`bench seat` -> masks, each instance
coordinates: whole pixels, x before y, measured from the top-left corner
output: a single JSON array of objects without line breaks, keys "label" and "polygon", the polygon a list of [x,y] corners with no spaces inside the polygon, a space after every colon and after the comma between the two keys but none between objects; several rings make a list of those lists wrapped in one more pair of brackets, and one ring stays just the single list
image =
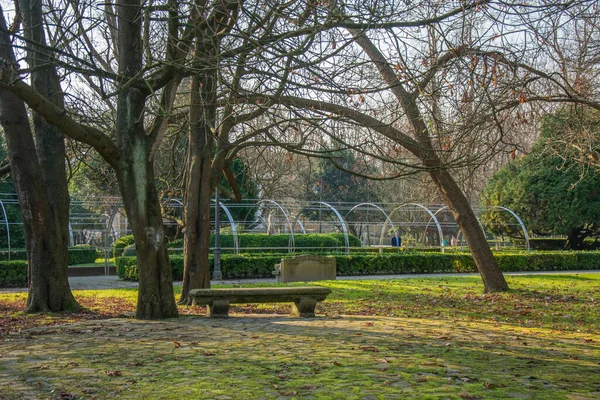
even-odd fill
[{"label": "bench seat", "polygon": [[314,311],[317,302],[325,300],[331,289],[322,287],[313,286],[311,287],[279,287],[257,288],[201,289],[194,289],[189,292],[194,304],[199,305],[208,305],[207,315],[210,317],[228,317],[229,304],[268,303],[293,302],[292,315],[302,317],[315,317]]}]

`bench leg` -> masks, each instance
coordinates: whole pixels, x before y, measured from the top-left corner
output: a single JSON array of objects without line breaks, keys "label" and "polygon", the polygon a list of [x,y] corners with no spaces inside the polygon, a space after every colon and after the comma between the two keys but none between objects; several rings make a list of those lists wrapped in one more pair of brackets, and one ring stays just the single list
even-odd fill
[{"label": "bench leg", "polygon": [[228,318],[229,300],[225,299],[226,300],[214,300],[211,304],[207,306],[207,311],[208,309],[207,315],[208,317],[219,318]]},{"label": "bench leg", "polygon": [[296,300],[292,307],[292,315],[298,317],[306,317],[310,318],[315,317],[315,309],[317,301],[313,298],[308,298],[304,297]]}]

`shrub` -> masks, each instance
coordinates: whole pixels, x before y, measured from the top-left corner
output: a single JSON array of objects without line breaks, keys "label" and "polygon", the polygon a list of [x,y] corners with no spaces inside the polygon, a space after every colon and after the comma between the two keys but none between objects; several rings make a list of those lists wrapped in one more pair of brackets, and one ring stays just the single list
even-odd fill
[{"label": "shrub", "polygon": [[[290,239],[290,234],[269,235],[265,234],[238,234],[238,238],[240,249],[261,249],[260,252],[280,253],[289,247]],[[309,248],[308,252],[313,252],[318,248],[328,249],[346,247],[343,233],[334,233],[332,234],[294,234],[295,244],[298,252],[302,251],[302,248]],[[221,247],[226,249],[222,253],[233,253],[234,243],[234,237],[230,234],[220,234]],[[168,243],[168,248],[183,248],[183,239],[178,239]],[[352,235],[349,235],[349,242],[351,247],[358,247],[361,245],[359,239]],[[214,247],[214,234],[211,234],[210,242],[210,246]]]},{"label": "shrub", "polygon": [[[78,246],[68,248],[68,259],[69,265],[81,264],[88,263],[93,263],[98,257],[98,250],[94,247],[87,245],[76,245]],[[27,255],[26,250],[22,249],[23,250],[15,250],[10,252],[10,260],[27,260]],[[8,261],[8,252],[0,252],[0,260],[4,260]]]},{"label": "shrub", "polygon": [[120,279],[127,280],[132,280],[137,281],[138,279],[137,266],[137,262],[136,257],[117,257],[115,260],[117,274]]},{"label": "shrub", "polygon": [[69,248],[68,253],[69,265],[93,263],[95,262],[96,258],[98,258],[98,253],[96,248],[88,245],[77,245],[77,246]]},{"label": "shrub", "polygon": [[0,287],[27,287],[28,262],[24,260],[17,260],[15,261],[0,261]]},{"label": "shrub", "polygon": [[136,255],[136,248],[135,244],[133,244],[125,247],[122,253],[122,256],[125,257],[135,257]]},{"label": "shrub", "polygon": [[133,235],[127,235],[121,237],[113,243],[113,255],[114,257],[118,257],[122,256],[123,250],[128,246],[134,244],[134,239]]},{"label": "shrub", "polygon": [[[470,254],[456,253],[447,254],[433,253],[401,252],[396,254],[373,255],[367,254],[337,254],[329,256],[336,258],[338,276],[428,273],[476,272],[474,261]],[[600,268],[600,252],[558,252],[498,253],[495,256],[502,271],[506,272],[517,271],[585,270]],[[223,254],[221,260],[222,277],[230,279],[268,278],[281,258],[294,256],[289,253],[280,254],[265,253],[252,255],[239,255]],[[123,279],[137,279],[137,273],[135,257],[122,257],[117,259],[117,269],[119,277]],[[181,280],[183,275],[183,255],[170,256],[174,280]],[[213,260],[212,255],[209,259],[209,268],[212,274]]]}]

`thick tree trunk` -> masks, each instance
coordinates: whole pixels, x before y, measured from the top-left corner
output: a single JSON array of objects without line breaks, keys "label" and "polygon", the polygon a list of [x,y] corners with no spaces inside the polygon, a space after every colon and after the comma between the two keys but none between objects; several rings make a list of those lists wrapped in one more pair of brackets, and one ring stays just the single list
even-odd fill
[{"label": "thick tree trunk", "polygon": [[119,73],[129,85],[121,86],[117,99],[117,122],[116,129],[117,145],[120,155],[116,169],[119,184],[128,219],[135,239],[139,282],[138,302],[136,312],[136,319],[158,319],[178,316],[172,282],[172,273],[166,246],[162,214],[154,177],[152,150],[155,143],[153,135],[148,135],[144,128],[147,87],[137,77],[142,72],[143,54],[141,38],[143,14],[140,0],[119,0],[117,4],[118,26],[118,55]]},{"label": "thick tree trunk", "polygon": [[139,286],[136,319],[158,319],[174,317],[178,315],[174,294],[172,280],[172,272],[166,245],[161,209],[155,184],[152,162],[148,161],[147,152],[150,150],[141,143],[135,141],[130,149],[130,156],[121,157],[117,174],[127,216],[135,239]]},{"label": "thick tree trunk", "polygon": [[209,254],[210,226],[210,201],[213,192],[211,182],[211,168],[213,140],[208,121],[209,116],[215,113],[206,113],[206,100],[201,98],[200,92],[203,88],[205,94],[215,85],[211,82],[201,81],[200,76],[193,76],[191,84],[190,126],[187,165],[188,173],[185,184],[184,199],[184,272],[182,288],[179,304],[191,305],[191,299],[188,294],[190,289],[210,288],[210,280],[208,258]]},{"label": "thick tree trunk", "polygon": [[23,219],[29,267],[27,312],[72,310],[79,307],[69,288],[65,268],[58,267],[62,260],[62,255],[58,248],[60,240],[56,235],[56,229],[37,158],[28,118],[23,102],[8,91],[1,90],[0,95],[0,119],[5,132],[11,168]]},{"label": "thick tree trunk", "polygon": [[[65,217],[68,222],[68,197],[65,205],[63,196],[52,197],[58,204],[52,204],[48,195],[54,191],[48,185],[61,184],[51,179],[47,181],[42,177],[43,171],[58,160],[49,160],[49,155],[42,160],[46,163],[41,167],[35,150],[35,146],[24,102],[8,91],[0,91],[0,118],[5,131],[9,157],[22,215],[25,233],[29,267],[27,312],[48,311],[62,311],[80,308],[71,292],[68,281],[68,249],[63,243],[61,222]],[[0,46],[0,58],[12,66],[16,64],[10,40],[7,34],[4,18],[0,16],[0,28],[2,35]],[[62,167],[64,173],[64,157]]]},{"label": "thick tree trunk", "polygon": [[[68,280],[68,254],[69,197],[65,166],[65,152],[64,135],[55,127],[49,124],[37,113],[33,113],[35,141],[35,146],[41,169],[42,178],[53,220],[53,229],[48,228],[48,235],[54,235],[55,245],[50,251],[54,253],[52,258],[55,264],[48,278],[48,282],[36,282],[40,285],[45,285],[49,287],[48,296],[61,296],[55,293],[65,291],[67,296],[72,297]],[[42,5],[40,1],[20,0],[20,5],[22,12],[25,38],[29,39],[27,61],[31,70],[32,87],[39,93],[50,100],[59,107],[64,107],[59,79],[53,66],[45,44],[43,25]],[[38,308],[34,303],[31,295],[28,300],[28,307],[34,309]]]},{"label": "thick tree trunk", "polygon": [[466,240],[484,284],[484,292],[488,293],[493,292],[500,292],[508,290],[508,285],[502,273],[499,268],[477,219],[468,201],[448,171],[443,170],[441,171],[434,171],[429,174],[441,193],[447,204],[452,211],[455,219],[459,227],[462,231]]},{"label": "thick tree trunk", "polygon": [[419,143],[419,147],[408,147],[399,140],[398,143],[403,145],[423,162],[424,166],[429,169],[430,175],[453,213],[456,220],[466,239],[484,283],[484,292],[491,292],[507,291],[508,286],[495,260],[477,220],[466,198],[440,159],[432,144],[430,132],[417,102],[418,94],[408,92],[385,57],[362,30],[348,29],[356,41],[370,58],[379,71],[383,79],[390,85],[390,89],[400,103],[408,119],[414,130],[414,138]]},{"label": "thick tree trunk", "polygon": [[583,229],[579,227],[572,230],[568,233],[567,238],[566,248],[572,250],[582,250],[585,248],[585,244],[584,240],[588,236],[582,233]]}]

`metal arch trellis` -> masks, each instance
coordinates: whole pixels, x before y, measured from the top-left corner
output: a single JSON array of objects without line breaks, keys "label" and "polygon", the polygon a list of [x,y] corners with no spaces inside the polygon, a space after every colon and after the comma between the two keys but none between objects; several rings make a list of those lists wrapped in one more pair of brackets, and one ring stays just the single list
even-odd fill
[{"label": "metal arch trellis", "polygon": [[[476,219],[484,235],[486,235],[486,233],[485,229],[483,225],[477,216],[476,215]],[[436,211],[435,211],[434,215],[437,216],[437,214],[446,209],[450,209],[451,208],[447,205],[440,208]],[[432,219],[430,217],[430,219],[427,224],[425,229],[426,231]],[[459,227],[460,234],[462,232]]]},{"label": "metal arch trellis", "polygon": [[343,235],[344,233],[345,245],[345,254],[349,254],[350,251],[348,231],[346,223],[344,219],[335,207],[328,203],[327,202],[317,201],[318,202],[314,202],[310,203],[310,205],[317,204],[323,205],[327,207],[332,210],[340,222],[342,227]]},{"label": "metal arch trellis", "polygon": [[[235,255],[239,255],[239,239],[236,225],[232,215],[230,211],[227,206],[223,203],[219,201],[219,206],[225,213],[229,221],[232,230],[232,234],[234,243],[234,251]],[[167,204],[171,202],[175,204],[180,207],[183,207],[183,204],[181,200],[175,198],[171,198],[162,203],[163,205]],[[211,203],[214,204],[215,200],[211,198]]]},{"label": "metal arch trellis", "polygon": [[[530,246],[528,234],[525,226],[523,222],[519,216],[513,211],[506,207],[502,206],[494,206],[486,208],[491,209],[498,208],[508,212],[516,219],[520,226],[523,232],[524,237],[526,246],[526,251],[529,252],[530,250]],[[477,215],[476,219],[485,236],[486,232],[485,229],[481,221]],[[449,206],[446,205],[437,210],[434,214],[435,216],[440,212],[445,209],[449,209]],[[427,223],[429,224],[431,220]],[[491,233],[495,236],[496,238],[495,234]]]},{"label": "metal arch trellis", "polygon": [[[349,214],[356,209],[357,209],[363,206],[369,206],[374,208],[382,212],[386,218],[386,222],[388,222],[392,225],[393,225],[393,221],[392,221],[387,213],[380,207],[373,203],[369,203],[367,202],[365,203],[361,203],[351,208],[346,214],[346,221]],[[381,229],[380,236],[380,241],[379,245],[381,246],[383,245],[383,241],[384,231],[386,225],[385,222]]]},{"label": "metal arch trellis", "polygon": [[526,251],[529,252],[530,250],[530,246],[528,234],[525,226],[523,222],[519,216],[513,211],[506,207],[502,206],[494,206],[490,207],[487,207],[492,209],[497,208],[508,212],[516,219],[520,226],[523,231],[526,247]]},{"label": "metal arch trellis", "polygon": [[303,224],[300,220],[296,215],[291,214],[291,215],[294,220],[294,224],[298,224],[299,227],[302,233],[302,234],[306,234],[306,232],[305,228]]},{"label": "metal arch trellis", "polygon": [[288,252],[295,252],[295,239],[293,229],[293,225],[290,221],[289,215],[285,210],[279,203],[274,200],[264,199],[266,200],[261,200],[256,203],[256,206],[258,206],[265,203],[275,205],[283,214],[287,222],[287,225],[290,231],[290,240],[288,246]]},{"label": "metal arch trellis", "polygon": [[[431,218],[435,222],[438,232],[440,243],[441,252],[444,253],[443,238],[443,233],[439,222],[436,216],[432,213],[430,209],[426,207],[421,204],[415,203],[405,203],[393,209],[389,216],[393,215],[397,211],[408,206],[414,206],[418,207],[422,209],[429,214]],[[385,233],[385,229],[387,224],[387,220],[381,233],[380,242],[383,242],[383,238]]]},{"label": "metal arch trellis", "polygon": [[[238,234],[234,219],[233,219],[232,215],[227,207],[223,203],[219,201],[219,207],[225,212],[227,216],[231,226],[234,243],[234,254],[237,255],[239,254],[239,243]],[[213,198],[210,202],[214,204],[215,200]]]},{"label": "metal arch trellis", "polygon": [[0,200],[0,206],[2,210],[4,216],[4,220],[7,232],[7,237],[8,257],[9,262],[11,259],[11,247],[10,230],[7,213],[4,206],[3,202]]}]

